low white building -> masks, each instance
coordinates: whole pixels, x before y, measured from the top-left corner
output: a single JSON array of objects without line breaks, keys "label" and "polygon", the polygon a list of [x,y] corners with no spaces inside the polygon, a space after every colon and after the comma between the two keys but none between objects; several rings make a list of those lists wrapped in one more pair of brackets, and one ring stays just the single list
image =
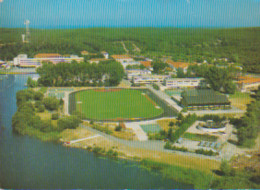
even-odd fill
[{"label": "low white building", "polygon": [[169,78],[171,79],[167,79],[164,81],[164,85],[168,88],[188,88],[197,87],[201,86],[206,85],[206,82],[204,78]]},{"label": "low white building", "polygon": [[139,69],[127,69],[126,71],[127,77],[130,81],[133,77],[138,76],[151,74],[151,71],[146,69],[143,70]]},{"label": "low white building", "polygon": [[250,92],[254,90],[257,90],[260,85],[260,78],[246,77],[240,77],[240,79],[237,83],[238,87],[239,88],[241,92]]},{"label": "low white building", "polygon": [[134,59],[127,55],[112,55],[111,57],[116,60],[116,61],[121,63],[122,64],[125,69],[127,65],[132,65],[141,64],[138,62],[134,61]]},{"label": "low white building", "polygon": [[103,55],[105,59],[109,59],[109,54],[107,52],[103,51],[100,53]]},{"label": "low white building", "polygon": [[76,55],[72,55],[69,57],[64,57],[58,54],[38,54],[33,58],[27,58],[29,57],[25,54],[21,54],[14,58],[14,64],[15,66],[26,67],[39,67],[44,62],[50,62],[54,64],[60,63],[61,62],[70,63],[73,61],[79,62],[83,62],[84,60],[84,58],[83,57],[79,57]]},{"label": "low white building", "polygon": [[144,84],[159,83],[163,83],[164,80],[168,78],[170,78],[170,76],[168,75],[158,75],[146,74],[148,75],[134,76],[132,79],[135,84]]}]

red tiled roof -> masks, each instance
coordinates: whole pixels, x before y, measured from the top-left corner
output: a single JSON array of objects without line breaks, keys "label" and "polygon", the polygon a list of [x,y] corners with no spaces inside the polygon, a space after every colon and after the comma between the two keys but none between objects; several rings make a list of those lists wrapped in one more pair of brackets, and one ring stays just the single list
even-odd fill
[{"label": "red tiled roof", "polygon": [[130,56],[126,55],[111,55],[112,58],[117,59],[132,59]]},{"label": "red tiled roof", "polygon": [[190,64],[189,63],[181,62],[175,62],[171,60],[168,60],[165,62],[171,65],[176,68],[183,68],[183,69],[188,67]]},{"label": "red tiled roof", "polygon": [[150,61],[140,61],[140,63],[146,67],[151,67],[151,63],[153,62]]},{"label": "red tiled roof", "polygon": [[236,83],[240,84],[244,83],[245,84],[256,83],[260,82],[260,78],[246,77],[239,77],[241,80]]},{"label": "red tiled roof", "polygon": [[39,53],[41,54],[37,54],[33,57],[36,58],[50,58],[57,57],[61,57],[61,55],[56,53]]}]

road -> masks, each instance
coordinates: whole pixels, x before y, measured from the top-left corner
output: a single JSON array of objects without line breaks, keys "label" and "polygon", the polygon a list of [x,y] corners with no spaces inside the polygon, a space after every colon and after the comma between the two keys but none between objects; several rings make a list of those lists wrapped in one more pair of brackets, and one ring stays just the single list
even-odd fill
[{"label": "road", "polygon": [[116,142],[117,144],[121,144],[132,148],[137,148],[155,151],[170,153],[181,155],[194,157],[204,159],[208,159],[220,161],[221,159],[218,155],[217,157],[213,156],[210,156],[202,155],[194,153],[177,151],[164,149],[165,142],[156,140],[138,141],[133,141],[121,139],[118,138],[104,133],[85,125],[81,124],[80,123],[80,127],[82,127],[96,134],[98,134],[104,137],[109,140]]},{"label": "road", "polygon": [[163,92],[159,90],[155,90],[151,85],[147,85],[145,86],[161,99],[165,101],[168,105],[172,106],[173,108],[179,112],[183,111],[182,110],[182,106],[181,108],[176,102],[172,100],[170,96]]}]

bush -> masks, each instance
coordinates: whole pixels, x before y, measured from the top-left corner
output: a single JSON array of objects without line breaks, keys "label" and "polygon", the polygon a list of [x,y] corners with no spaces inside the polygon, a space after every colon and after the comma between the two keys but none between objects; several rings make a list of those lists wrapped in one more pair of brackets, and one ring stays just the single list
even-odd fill
[{"label": "bush", "polygon": [[155,90],[159,90],[160,89],[158,85],[156,84],[152,84],[152,85]]},{"label": "bush", "polygon": [[35,107],[35,108],[39,108],[42,104],[43,105],[41,101],[35,101],[35,105],[34,103]]},{"label": "bush", "polygon": [[61,97],[60,99],[60,103],[59,101],[61,107],[62,106],[64,105],[64,101]]},{"label": "bush", "polygon": [[57,120],[59,118],[59,114],[57,113],[53,113],[52,116],[52,120]]},{"label": "bush", "polygon": [[37,92],[34,92],[34,99],[37,100],[42,100],[44,96],[45,95],[41,92],[39,91],[35,91]]},{"label": "bush", "polygon": [[170,121],[169,124],[170,127],[174,126],[174,122],[172,121]]},{"label": "bush", "polygon": [[45,106],[45,108],[52,111],[53,110],[58,110],[59,104],[59,100],[54,97],[48,97],[43,99],[43,103]]},{"label": "bush", "polygon": [[30,100],[33,100],[34,96],[34,91],[32,90],[27,89],[25,90],[21,90],[16,93],[17,107],[18,107],[22,104]]},{"label": "bush", "polygon": [[194,151],[196,152],[194,153],[201,154],[211,156],[219,155],[218,154],[218,153],[211,150],[198,149]]},{"label": "bush", "polygon": [[172,149],[172,147],[170,143],[168,142],[166,142],[166,144],[164,146],[165,149]]},{"label": "bush", "polygon": [[123,128],[119,125],[115,127],[115,131],[121,131],[122,129]]},{"label": "bush", "polygon": [[38,112],[42,112],[41,113],[45,111],[45,106],[43,104],[39,106],[38,111]]},{"label": "bush", "polygon": [[[189,115],[183,119],[182,120],[179,127],[173,134],[172,136],[171,134],[171,139],[169,139],[173,142],[174,142],[180,138],[184,133],[197,119],[197,118],[196,114],[192,114],[194,115]],[[181,117],[181,114],[179,114],[178,117]]]},{"label": "bush", "polygon": [[65,129],[74,129],[78,127],[81,122],[80,118],[79,118],[76,116],[71,115],[73,116],[69,116],[62,118],[61,117],[58,121],[58,129],[61,131]]},{"label": "bush", "polygon": [[114,158],[118,157],[118,152],[112,149],[109,149],[106,153],[107,156],[110,157],[114,157]]}]

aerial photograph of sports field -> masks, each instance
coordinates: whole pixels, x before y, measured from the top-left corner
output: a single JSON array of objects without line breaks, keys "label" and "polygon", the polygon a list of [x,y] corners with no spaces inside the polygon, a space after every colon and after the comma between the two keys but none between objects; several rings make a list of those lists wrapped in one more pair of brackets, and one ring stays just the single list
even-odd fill
[{"label": "aerial photograph of sports field", "polygon": [[140,118],[140,119],[151,118],[163,114],[163,109],[158,106],[148,95],[138,90],[124,89],[107,89],[109,90],[103,89],[97,90],[93,90],[81,91],[75,94],[75,98],[76,110],[82,113],[86,118],[98,120],[110,120],[114,119],[119,120],[121,119],[128,120]]},{"label": "aerial photograph of sports field", "polygon": [[260,0],[0,0],[0,189],[244,189],[260,189],[260,18]]}]

